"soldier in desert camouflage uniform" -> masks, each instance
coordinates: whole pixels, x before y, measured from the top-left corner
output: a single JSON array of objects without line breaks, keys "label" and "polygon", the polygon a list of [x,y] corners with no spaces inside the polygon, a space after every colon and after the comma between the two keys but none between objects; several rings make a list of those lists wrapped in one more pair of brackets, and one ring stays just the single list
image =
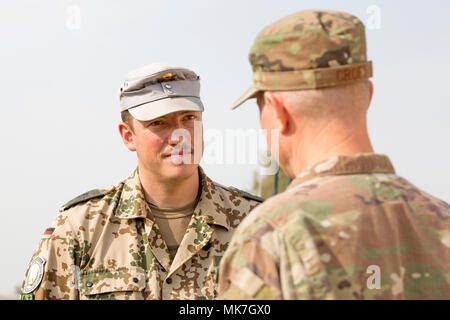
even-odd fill
[{"label": "soldier in desert camouflage uniform", "polygon": [[[185,68],[167,66],[160,64],[152,64],[129,74],[122,87],[120,96],[123,121],[119,126],[120,133],[127,148],[138,153],[138,167],[131,176],[118,184],[86,193],[65,204],[51,226],[46,230],[32,259],[22,287],[22,299],[212,299],[216,297],[217,273],[218,264],[236,227],[249,211],[260,203],[261,199],[236,189],[223,187],[208,178],[198,164],[203,151],[202,129],[194,134],[195,121],[201,126],[201,114],[203,107],[199,97],[199,78],[195,73]],[[177,129],[183,129],[184,136],[174,135]]]},{"label": "soldier in desert camouflage uniform", "polygon": [[360,20],[348,13],[324,10],[309,10],[290,15],[268,26],[258,35],[250,52],[250,62],[253,68],[254,85],[235,103],[234,108],[250,98],[257,98],[262,128],[279,130],[279,145],[270,145],[272,151],[279,147],[279,162],[284,171],[294,179],[285,192],[269,199],[255,210],[240,224],[221,262],[219,276],[219,298],[228,299],[450,299],[450,208],[448,204],[422,191],[403,178],[397,176],[388,157],[373,152],[366,128],[366,116],[373,90],[372,84],[368,79],[372,74],[372,64],[367,61],[364,28]]}]

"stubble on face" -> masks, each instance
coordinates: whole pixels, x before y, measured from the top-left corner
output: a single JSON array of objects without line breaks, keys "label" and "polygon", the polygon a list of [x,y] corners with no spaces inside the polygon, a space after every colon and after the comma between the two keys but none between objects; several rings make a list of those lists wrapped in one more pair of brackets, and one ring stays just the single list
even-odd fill
[{"label": "stubble on face", "polygon": [[[139,121],[135,119],[135,132],[136,148],[140,170],[145,170],[148,175],[160,180],[181,180],[188,179],[197,171],[199,159],[202,157],[197,154],[203,152],[203,143],[202,130],[194,130],[194,120],[202,128],[201,122],[202,116],[200,112],[177,112],[157,119],[146,121]],[[201,144],[200,148],[195,144]]]}]

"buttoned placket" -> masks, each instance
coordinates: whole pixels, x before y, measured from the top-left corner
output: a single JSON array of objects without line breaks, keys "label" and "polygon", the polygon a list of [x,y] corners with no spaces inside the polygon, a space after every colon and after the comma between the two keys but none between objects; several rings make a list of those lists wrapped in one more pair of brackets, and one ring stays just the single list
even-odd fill
[{"label": "buttoned placket", "polygon": [[[196,234],[193,233],[193,232],[185,234],[181,242],[178,250],[170,267],[170,270],[167,275],[162,284],[162,299],[171,299],[174,288],[177,284],[173,281],[172,277],[177,274],[177,271],[196,254],[206,246],[210,242],[213,233],[215,229],[208,224],[212,221],[200,215],[197,209],[196,209],[190,222],[189,225],[196,224],[206,224],[207,228],[203,230],[202,237],[202,241],[195,245]],[[187,250],[188,246],[191,246],[195,248],[195,250]]]},{"label": "buttoned placket", "polygon": [[[156,296],[157,299],[164,299],[164,287],[167,282],[170,266],[171,260],[169,255],[164,249],[166,249],[166,245],[161,236],[161,238],[164,244],[164,248],[163,249],[159,248],[153,248],[151,245],[152,241],[152,237],[156,237],[160,232],[157,225],[154,221],[147,217],[146,216],[144,225],[146,236],[148,241],[148,245],[150,250],[160,266],[159,272],[162,280],[164,280],[159,285],[159,292],[154,293],[160,296]],[[171,283],[171,280],[168,281]]]}]

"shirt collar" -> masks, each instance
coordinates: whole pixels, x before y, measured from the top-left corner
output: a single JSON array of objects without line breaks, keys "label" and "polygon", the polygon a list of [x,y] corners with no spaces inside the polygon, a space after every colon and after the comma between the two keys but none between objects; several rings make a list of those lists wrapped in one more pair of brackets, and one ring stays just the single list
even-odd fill
[{"label": "shirt collar", "polygon": [[199,174],[201,181],[201,195],[198,203],[195,209],[194,213],[205,218],[205,220],[208,224],[212,224],[219,225],[229,230],[233,227],[230,224],[231,218],[230,220],[231,209],[225,208],[224,203],[223,195],[219,192],[218,187],[204,172],[202,168],[199,165]]},{"label": "shirt collar", "polygon": [[[223,205],[224,201],[215,183],[204,173],[203,169],[199,165],[198,170],[201,186],[201,193],[197,204],[194,210],[194,216],[201,217],[209,224],[219,225],[229,230],[231,227],[229,214],[227,210]],[[127,219],[151,217],[150,209],[146,201],[141,183],[139,177],[137,168],[130,176],[120,183],[118,190],[122,191],[118,196],[118,204],[114,214],[121,219]]]},{"label": "shirt collar", "polygon": [[141,183],[139,178],[138,169],[137,169],[127,178],[121,182],[118,189],[122,191],[118,194],[118,204],[115,211],[115,215],[120,218],[125,219],[140,218],[144,218],[148,216],[150,211],[145,198]]},{"label": "shirt collar", "polygon": [[378,173],[395,174],[395,171],[390,160],[386,155],[373,153],[363,153],[355,155],[343,155],[331,157],[325,161],[320,162],[310,167],[298,175],[287,188],[290,189],[297,185],[317,177],[333,175],[342,175],[361,174]]}]

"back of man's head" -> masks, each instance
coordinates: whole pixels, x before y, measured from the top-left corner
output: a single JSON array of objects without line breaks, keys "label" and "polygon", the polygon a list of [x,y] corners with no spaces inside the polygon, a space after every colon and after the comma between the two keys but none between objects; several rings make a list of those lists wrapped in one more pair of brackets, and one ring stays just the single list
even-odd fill
[{"label": "back of man's head", "polygon": [[311,121],[318,120],[334,120],[365,116],[370,102],[371,94],[370,83],[367,81],[340,86],[319,89],[286,91],[271,91],[272,94],[278,97],[280,101],[283,101],[286,108],[290,111],[292,115],[302,119],[307,119]]},{"label": "back of man's head", "polygon": [[279,20],[264,28],[257,36],[250,50],[249,59],[253,72],[253,86],[232,106],[233,110],[248,99],[255,98],[259,91],[289,91],[319,89],[346,86],[360,82],[366,82],[372,75],[372,62],[367,60],[365,32],[363,23],[356,17],[348,13],[329,10],[305,10],[290,15]]},{"label": "back of man's head", "polygon": [[363,23],[356,17],[348,13],[329,10],[305,10],[285,17],[264,28],[257,36],[250,50],[249,59],[253,72],[253,86],[233,105],[233,109],[249,99],[257,97],[261,113],[261,125],[263,129],[279,129],[279,144],[273,144],[268,136],[268,143],[273,153],[279,153],[279,163],[288,174],[295,175],[306,166],[331,155],[373,151],[367,134],[366,114],[373,92],[372,83],[368,80],[372,75],[372,62],[367,60],[365,30]]}]

